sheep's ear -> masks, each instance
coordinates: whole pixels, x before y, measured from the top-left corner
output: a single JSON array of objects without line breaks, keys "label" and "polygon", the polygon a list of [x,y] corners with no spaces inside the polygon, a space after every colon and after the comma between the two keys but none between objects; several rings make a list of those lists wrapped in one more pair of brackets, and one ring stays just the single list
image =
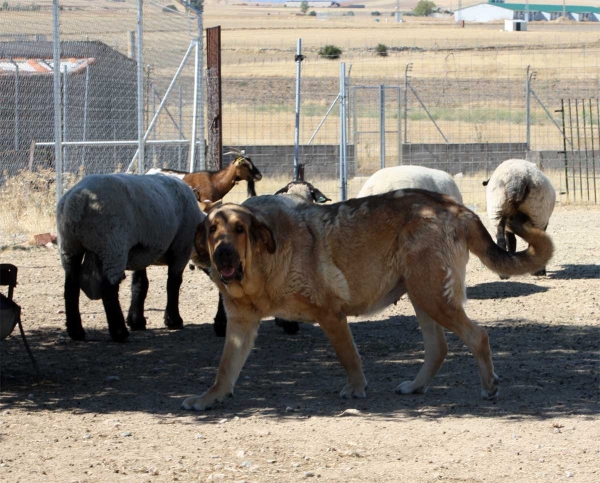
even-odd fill
[{"label": "sheep's ear", "polygon": [[192,188],[192,190],[198,202],[201,202],[201,194],[198,188]]},{"label": "sheep's ear", "polygon": [[487,186],[489,182],[489,179],[482,182],[483,187],[484,186]]},{"label": "sheep's ear", "polygon": [[312,191],[311,191],[313,198],[316,203],[324,203],[332,200],[327,197],[319,190],[318,189],[313,187]]},{"label": "sheep's ear", "polygon": [[197,266],[204,269],[209,269],[211,265],[210,254],[208,248],[206,224],[202,222],[197,225],[194,241],[194,246],[195,250],[193,250],[191,258],[193,263]]},{"label": "sheep's ear", "polygon": [[288,184],[274,193],[276,195],[283,194],[288,192],[290,187],[292,183],[288,183]]},{"label": "sheep's ear", "polygon": [[276,244],[275,239],[271,230],[266,224],[260,221],[254,217],[252,221],[251,231],[251,235],[265,247],[268,253],[273,254],[276,250]]}]

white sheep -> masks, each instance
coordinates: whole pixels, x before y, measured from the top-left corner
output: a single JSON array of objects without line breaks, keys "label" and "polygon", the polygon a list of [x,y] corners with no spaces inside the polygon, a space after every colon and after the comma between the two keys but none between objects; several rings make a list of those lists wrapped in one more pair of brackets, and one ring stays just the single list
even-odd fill
[{"label": "white sheep", "polygon": [[102,298],[112,339],[120,342],[127,338],[128,332],[118,298],[119,284],[125,277],[125,270],[133,270],[132,285],[132,299],[126,324],[133,330],[143,330],[146,326],[143,310],[148,288],[146,269],[149,265],[168,265],[167,300],[164,321],[168,328],[180,328],[183,322],[179,314],[178,301],[183,271],[192,254],[195,231],[205,216],[200,210],[195,196],[190,187],[176,178],[165,176],[141,176],[124,174],[88,175],[61,198],[57,207],[57,223],[61,262],[65,271],[65,300],[67,332],[73,340],[83,340],[85,335],[79,310],[80,287],[90,299]]},{"label": "white sheep", "polygon": [[459,189],[451,175],[443,171],[420,166],[405,165],[381,169],[372,175],[365,183],[358,194],[358,198],[384,193],[400,189],[421,189],[445,194],[450,196],[460,203],[462,203],[462,196]]},{"label": "white sheep", "polygon": [[[556,192],[550,181],[537,167],[534,163],[518,159],[512,159],[503,162],[496,169],[489,180],[483,183],[486,188],[487,211],[490,221],[497,223],[497,242],[499,246],[512,252],[516,252],[516,237],[508,228],[508,221],[519,212],[529,217],[534,226],[546,230],[556,202]],[[545,267],[534,275],[546,275]]]}]

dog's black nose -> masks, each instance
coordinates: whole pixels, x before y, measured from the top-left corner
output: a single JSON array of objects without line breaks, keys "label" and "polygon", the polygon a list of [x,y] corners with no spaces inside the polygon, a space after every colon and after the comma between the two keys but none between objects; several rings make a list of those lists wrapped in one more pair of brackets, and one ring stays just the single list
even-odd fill
[{"label": "dog's black nose", "polygon": [[220,244],[216,249],[214,255],[214,260],[218,268],[225,267],[237,267],[239,264],[239,256],[237,252],[233,246],[229,244]]}]

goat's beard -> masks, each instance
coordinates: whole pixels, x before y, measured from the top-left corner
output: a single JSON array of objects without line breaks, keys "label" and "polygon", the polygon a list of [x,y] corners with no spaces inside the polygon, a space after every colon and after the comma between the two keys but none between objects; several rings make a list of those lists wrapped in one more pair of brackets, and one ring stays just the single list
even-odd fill
[{"label": "goat's beard", "polygon": [[247,182],[247,193],[248,197],[252,197],[257,196],[255,189],[255,184],[254,180],[250,180],[248,181]]}]

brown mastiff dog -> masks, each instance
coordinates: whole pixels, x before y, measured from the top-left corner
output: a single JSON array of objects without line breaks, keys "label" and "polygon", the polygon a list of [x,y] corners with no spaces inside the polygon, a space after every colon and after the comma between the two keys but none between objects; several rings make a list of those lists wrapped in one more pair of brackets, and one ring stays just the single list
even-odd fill
[{"label": "brown mastiff dog", "polygon": [[404,394],[424,392],[446,357],[447,351],[444,328],[455,333],[470,349],[478,365],[484,399],[498,396],[498,378],[494,372],[488,336],[485,330],[470,320],[464,312],[466,265],[471,251],[490,269],[498,274],[515,275],[532,273],[547,263],[553,252],[552,242],[545,231],[535,228],[524,215],[513,220],[511,229],[530,244],[526,250],[515,253],[504,251],[496,245],[476,214],[447,196],[421,190],[407,189],[330,205],[296,204],[280,196],[261,196],[247,200],[241,205],[225,204],[211,211],[196,232],[196,263],[210,268],[211,277],[223,294],[228,323],[225,345],[215,384],[201,396],[187,398],[182,405],[186,409],[206,410],[233,393],[235,383],[254,343],[260,321],[268,316],[319,323],[330,340],[347,374],[348,382],[341,392],[340,397],[364,397],[367,384],[346,316],[375,312],[398,300],[403,294],[408,293],[424,337],[424,363],[414,380],[400,383],[395,392]]}]

